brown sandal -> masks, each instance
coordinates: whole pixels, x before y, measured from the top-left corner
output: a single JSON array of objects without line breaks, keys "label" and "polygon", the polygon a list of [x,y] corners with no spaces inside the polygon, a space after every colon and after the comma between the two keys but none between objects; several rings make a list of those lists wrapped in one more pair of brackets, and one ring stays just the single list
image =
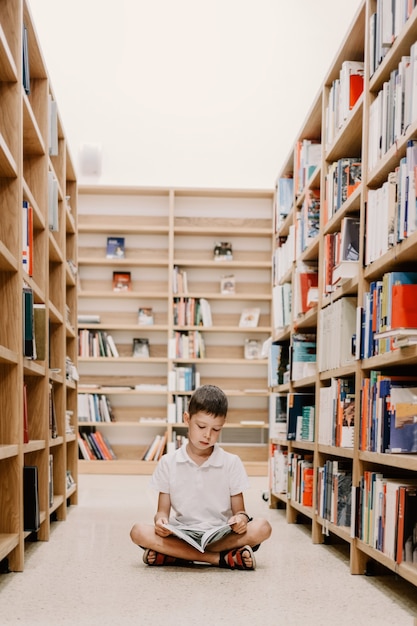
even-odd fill
[{"label": "brown sandal", "polygon": [[[146,549],[143,555],[143,561],[146,565],[151,566],[168,566],[166,565],[175,566],[180,566],[189,565],[191,562],[171,556],[160,553],[155,550],[151,549]],[[151,552],[154,553],[155,557],[153,561],[149,563],[149,555]]]},{"label": "brown sandal", "polygon": [[[249,545],[246,545],[241,548],[237,548],[229,551],[224,551],[220,553],[219,567],[224,568],[230,569],[245,570],[255,570],[256,566],[256,561],[252,549]],[[247,566],[244,559],[244,553],[249,553],[252,562],[252,566]]]}]

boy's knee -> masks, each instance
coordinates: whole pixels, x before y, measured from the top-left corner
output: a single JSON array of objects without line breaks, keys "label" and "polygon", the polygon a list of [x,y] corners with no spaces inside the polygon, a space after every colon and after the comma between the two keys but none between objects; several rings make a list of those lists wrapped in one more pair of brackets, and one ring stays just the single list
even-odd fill
[{"label": "boy's knee", "polygon": [[137,544],[140,543],[140,529],[139,524],[135,524],[132,528],[130,532],[130,537],[133,542]]},{"label": "boy's knee", "polygon": [[272,532],[272,528],[269,522],[265,519],[261,519],[260,522],[260,527],[259,531],[262,537],[262,538],[261,542],[269,538]]}]

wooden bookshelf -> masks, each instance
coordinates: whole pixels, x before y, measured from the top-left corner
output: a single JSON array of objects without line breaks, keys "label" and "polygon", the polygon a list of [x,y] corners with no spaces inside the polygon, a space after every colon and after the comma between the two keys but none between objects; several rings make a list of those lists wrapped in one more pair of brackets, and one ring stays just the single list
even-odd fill
[{"label": "wooden bookshelf", "polygon": [[[115,461],[80,460],[80,471],[99,473],[151,473],[156,463],[140,460],[153,437],[167,431],[169,442],[176,434],[185,436],[185,424],[167,421],[176,397],[189,398],[191,391],[180,391],[168,385],[169,374],[176,366],[194,366],[199,373],[201,382],[217,384],[227,392],[230,407],[227,425],[222,434],[222,446],[241,455],[250,474],[266,475],[268,454],[268,391],[266,382],[267,362],[265,358],[250,360],[244,358],[245,338],[255,338],[262,344],[271,334],[271,270],[273,191],[79,186],[79,314],[99,314],[99,323],[80,323],[78,328],[111,333],[118,350],[119,358],[79,356],[81,393],[86,385],[95,385],[90,392],[106,393],[116,417],[112,423],[78,423],[95,427],[106,434],[117,456]],[[179,299],[198,302],[202,297],[210,303],[213,326],[201,326],[190,320],[179,323],[174,317],[174,305]],[[206,350],[203,357],[182,356],[169,348],[175,333],[202,333]],[[121,259],[106,259],[107,236],[125,236],[125,257]],[[131,272],[131,291],[116,293],[112,291],[112,274],[118,267]],[[242,309],[260,307],[259,325],[253,329],[238,327]],[[214,245],[219,240],[233,242],[233,261],[214,261]],[[132,358],[133,337],[149,338],[150,358]],[[138,326],[138,307],[153,307],[154,325]],[[174,267],[187,273],[188,289],[176,292],[174,286]],[[236,284],[235,293],[220,293],[221,276],[235,274]],[[239,422],[253,419],[261,423],[245,425]],[[112,389],[111,385],[128,386],[130,389]]]},{"label": "wooden bookshelf", "polygon": [[[282,345],[292,345],[295,332],[315,333],[317,340],[317,361],[314,375],[295,381],[289,376],[285,383],[271,387],[271,391],[285,395],[289,392],[310,392],[315,394],[315,429],[314,442],[289,440],[282,435],[270,441],[270,456],[274,456],[276,467],[296,454],[312,459],[314,471],[312,506],[303,506],[298,497],[288,497],[287,487],[282,488],[282,474],[271,473],[270,507],[285,506],[288,523],[302,519],[311,526],[313,542],[320,543],[333,535],[346,542],[350,551],[350,569],[353,574],[366,573],[370,562],[377,562],[417,586],[417,567],[411,562],[400,563],[363,538],[359,531],[320,514],[321,498],[319,474],[327,462],[338,463],[352,473],[352,483],[356,493],[369,472],[378,472],[386,478],[417,479],[415,454],[393,454],[369,451],[362,441],[364,424],[361,417],[361,387],[374,369],[386,374],[413,374],[417,360],[416,346],[412,345],[379,354],[362,355],[358,352],[349,364],[340,363],[331,369],[319,368],[320,357],[328,351],[336,351],[335,342],[329,341],[330,331],[319,325],[324,311],[347,297],[353,297],[357,308],[362,307],[371,282],[381,280],[384,274],[398,269],[415,270],[417,243],[415,233],[410,233],[401,241],[389,246],[367,264],[366,260],[372,234],[367,226],[367,207],[372,191],[382,186],[406,154],[407,142],[416,138],[417,119],[410,119],[394,143],[375,157],[375,146],[371,116],[371,109],[378,96],[416,40],[417,8],[413,7],[407,20],[395,35],[391,46],[387,45],[378,67],[372,68],[374,38],[371,34],[371,24],[378,7],[376,0],[364,0],[359,9],[320,88],[303,125],[277,178],[275,229],[277,240],[281,243],[289,237],[294,227],[307,229],[307,224],[299,220],[305,196],[312,187],[320,190],[320,211],[319,228],[314,238],[290,260],[290,266],[280,273],[278,268],[276,284],[290,283],[294,295],[297,263],[318,263],[318,303],[307,313],[296,315],[285,328],[273,326],[273,340]],[[342,381],[353,378],[355,390],[354,438],[351,448],[324,442],[323,429],[326,417],[325,392],[333,380]],[[355,274],[326,291],[325,259],[328,235],[341,231],[343,220],[352,215],[359,219],[359,262]],[[363,91],[343,122],[331,136],[328,116],[332,87],[346,61],[364,61]],[[312,140],[321,144],[321,155],[315,171],[309,174],[301,190],[295,186],[288,216],[279,214],[279,190],[281,178],[297,178],[297,145],[304,140]],[[361,184],[329,215],[330,196],[328,182],[332,164],[346,157],[361,158]],[[339,335],[348,334],[343,320],[339,326]]]},{"label": "wooden bookshelf", "polygon": [[[49,102],[55,100],[28,3],[21,0],[5,0],[0,7],[0,69],[2,118],[8,121],[0,128],[0,194],[2,205],[0,224],[0,268],[1,298],[3,314],[0,335],[0,389],[3,417],[0,429],[0,557],[3,570],[20,571],[24,569],[24,541],[31,533],[41,540],[48,540],[52,521],[65,519],[68,505],[77,503],[77,480],[78,452],[75,434],[66,430],[66,411],[72,411],[71,424],[77,426],[77,385],[66,378],[66,356],[70,357],[75,368],[77,364],[77,339],[76,334],[77,304],[76,281],[67,274],[67,258],[76,262],[77,249],[76,236],[77,182],[59,111],[51,124],[56,140],[55,148],[50,152],[51,140]],[[39,526],[37,530],[25,530],[24,515],[23,467],[36,465],[38,478]],[[25,337],[33,347],[30,337],[23,334],[23,284],[30,288],[34,305],[44,310],[44,315],[36,329],[36,352],[33,357],[24,355]],[[48,176],[54,176],[57,195],[56,205],[57,229],[54,233],[49,228],[48,209]],[[27,223],[23,211],[24,202],[32,207],[33,228],[28,227],[30,254],[26,247],[23,235]],[[23,25],[27,34],[27,48],[23,57],[27,60],[30,80],[24,83],[22,61]],[[52,383],[54,392],[56,431],[52,438],[50,428],[50,387]],[[24,423],[24,389],[27,397],[27,438]],[[67,486],[67,472],[72,475],[73,483]],[[27,310],[33,317],[32,307]]]}]

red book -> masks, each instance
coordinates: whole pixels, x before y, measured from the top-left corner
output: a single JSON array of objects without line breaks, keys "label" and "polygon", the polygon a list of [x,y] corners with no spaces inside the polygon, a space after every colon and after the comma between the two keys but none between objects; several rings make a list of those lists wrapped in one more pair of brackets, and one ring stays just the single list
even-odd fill
[{"label": "red book", "polygon": [[349,104],[349,108],[352,109],[361,95],[363,91],[364,80],[362,75],[356,74],[350,74],[350,85]]},{"label": "red book", "polygon": [[312,467],[308,467],[303,469],[303,484],[302,505],[311,507],[313,503],[313,475],[314,471]]},{"label": "red book", "polygon": [[399,284],[392,286],[392,302],[391,325],[391,329],[400,328],[417,328],[417,284]]}]

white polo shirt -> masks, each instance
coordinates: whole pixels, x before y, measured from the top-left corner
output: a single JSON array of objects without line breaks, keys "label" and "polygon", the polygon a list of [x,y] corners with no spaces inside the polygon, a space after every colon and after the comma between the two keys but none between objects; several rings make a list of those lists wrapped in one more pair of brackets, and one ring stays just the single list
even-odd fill
[{"label": "white polo shirt", "polygon": [[239,494],[249,487],[249,481],[241,459],[236,455],[226,452],[216,443],[210,456],[200,467],[188,456],[185,443],[180,449],[162,456],[151,478],[150,486],[157,491],[170,495],[172,508],[171,512],[170,523],[178,525],[184,525],[200,529],[206,529],[223,524],[231,517],[232,513],[230,505],[231,496]]}]

